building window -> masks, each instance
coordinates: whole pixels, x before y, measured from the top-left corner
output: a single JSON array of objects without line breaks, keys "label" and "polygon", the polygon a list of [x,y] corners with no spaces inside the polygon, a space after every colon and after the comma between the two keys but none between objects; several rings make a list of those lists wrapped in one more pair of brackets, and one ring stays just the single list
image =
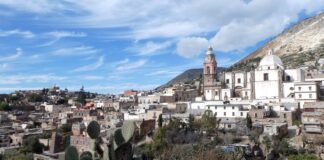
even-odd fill
[{"label": "building window", "polygon": [[237,80],[237,83],[241,83],[241,79],[239,77]]},{"label": "building window", "polygon": [[283,114],[284,118],[286,118],[286,114],[285,113]]},{"label": "building window", "polygon": [[229,79],[226,79],[226,83],[229,84]]},{"label": "building window", "polygon": [[248,96],[248,92],[246,90],[245,95],[246,96]]},{"label": "building window", "polygon": [[298,87],[298,90],[301,91],[301,87]]},{"label": "building window", "polygon": [[208,110],[210,110],[210,106],[208,106]]},{"label": "building window", "polygon": [[215,116],[217,116],[217,112],[215,112]]},{"label": "building window", "polygon": [[231,126],[232,125],[228,124],[228,128],[231,128]]},{"label": "building window", "polygon": [[309,91],[313,90],[312,89],[311,85],[310,87],[309,85]]},{"label": "building window", "polygon": [[312,98],[312,94],[309,94],[309,98]]},{"label": "building window", "polygon": [[243,116],[243,112],[240,112],[241,116],[242,118]]},{"label": "building window", "polygon": [[302,98],[302,94],[299,94],[299,98]]},{"label": "building window", "polygon": [[215,91],[215,95],[218,95],[218,93],[219,92]]},{"label": "building window", "polygon": [[210,68],[211,67],[207,66],[207,74],[210,74]]},{"label": "building window", "polygon": [[224,112],[224,116],[226,116],[226,112]]},{"label": "building window", "polygon": [[257,113],[255,113],[255,118],[257,118]]},{"label": "building window", "polygon": [[270,70],[270,67],[268,67],[268,70]]},{"label": "building window", "polygon": [[224,111],[226,108],[226,106],[224,106]]},{"label": "building window", "polygon": [[233,111],[235,107],[233,105],[232,107]]},{"label": "building window", "polygon": [[290,76],[286,76],[286,81],[291,81],[291,77]]},{"label": "building window", "polygon": [[268,81],[269,79],[268,75],[269,77],[268,73],[264,73],[263,77],[264,79],[264,81]]},{"label": "building window", "polygon": [[232,112],[232,116],[235,116],[235,112]]}]

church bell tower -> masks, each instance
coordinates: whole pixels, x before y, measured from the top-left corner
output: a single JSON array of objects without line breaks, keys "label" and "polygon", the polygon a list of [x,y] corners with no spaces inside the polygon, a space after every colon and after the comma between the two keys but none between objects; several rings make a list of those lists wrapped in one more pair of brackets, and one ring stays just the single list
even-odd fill
[{"label": "church bell tower", "polygon": [[210,45],[206,54],[204,61],[203,77],[204,95],[205,100],[220,100],[220,86],[217,77],[217,64],[216,60],[214,52],[213,54],[213,49]]},{"label": "church bell tower", "polygon": [[217,64],[214,53],[213,54],[213,49],[211,46],[209,47],[204,60],[204,86],[213,86],[217,80]]}]

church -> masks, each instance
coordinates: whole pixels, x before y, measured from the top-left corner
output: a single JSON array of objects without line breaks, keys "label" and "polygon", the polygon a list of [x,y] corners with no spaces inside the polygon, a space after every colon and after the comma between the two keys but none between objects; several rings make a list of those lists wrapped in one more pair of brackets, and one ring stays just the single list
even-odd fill
[{"label": "church", "polygon": [[212,47],[209,47],[205,55],[203,71],[203,94],[202,101],[228,101],[230,102],[235,101],[240,102],[244,101],[252,103],[253,102],[261,102],[266,103],[271,102],[275,102],[279,103],[284,102],[296,102],[300,103],[302,108],[304,102],[316,102],[318,99],[318,90],[319,84],[314,81],[305,81],[305,71],[302,69],[285,69],[284,65],[280,58],[273,53],[271,49],[261,60],[259,64],[255,69],[248,72],[244,71],[224,72],[218,72],[217,67],[217,60]]}]

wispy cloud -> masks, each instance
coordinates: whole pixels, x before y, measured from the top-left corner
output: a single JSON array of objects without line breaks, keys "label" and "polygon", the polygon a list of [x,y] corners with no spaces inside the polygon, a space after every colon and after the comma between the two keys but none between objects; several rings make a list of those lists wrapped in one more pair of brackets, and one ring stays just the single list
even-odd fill
[{"label": "wispy cloud", "polygon": [[30,75],[24,75],[20,74],[22,75],[1,75],[0,84],[4,85],[5,84],[12,84],[29,83],[44,83],[52,81],[61,81],[66,79],[66,77],[56,76],[53,74],[48,74]]},{"label": "wispy cloud", "polygon": [[127,89],[144,90],[150,90],[155,88],[161,84],[149,84],[131,83],[121,83],[123,84],[119,84],[113,85],[115,84],[103,85],[95,85],[86,87],[86,89],[98,91],[102,91],[109,90],[113,93],[117,94],[122,92],[123,91]]},{"label": "wispy cloud", "polygon": [[149,73],[145,75],[152,76],[164,76],[173,77],[181,73],[180,71],[176,71],[164,70],[157,70],[159,71],[154,71],[150,73]]},{"label": "wispy cloud", "polygon": [[88,65],[82,66],[71,71],[74,72],[81,72],[95,70],[100,67],[104,64],[104,56],[101,56],[94,64],[90,64]]},{"label": "wispy cloud", "polygon": [[38,1],[30,0],[32,1],[18,0],[1,0],[0,3],[0,5],[2,5],[17,11],[26,12],[39,13],[44,14],[56,11],[68,10],[72,10],[68,6],[64,6],[62,1],[56,1],[46,0]]},{"label": "wispy cloud", "polygon": [[8,64],[6,63],[2,63],[4,64],[0,64],[0,71],[2,71],[8,68]]},{"label": "wispy cloud", "polygon": [[49,46],[55,43],[61,39],[64,38],[79,38],[86,37],[87,35],[87,34],[83,32],[79,32],[63,31],[51,31],[53,32],[49,32],[45,33],[45,36],[49,36],[50,38],[54,38],[48,42],[47,42],[43,44],[39,45],[39,47],[42,47]]},{"label": "wispy cloud", "polygon": [[16,51],[16,53],[12,55],[9,55],[0,57],[0,61],[10,61],[17,60],[20,56],[21,58],[22,52],[21,48],[17,48]]},{"label": "wispy cloud", "polygon": [[63,31],[51,31],[53,32],[49,32],[45,33],[46,35],[54,37],[60,39],[60,38],[73,37],[86,37],[87,35],[87,34],[83,32],[79,32]]},{"label": "wispy cloud", "polygon": [[65,48],[59,49],[57,50],[52,52],[52,55],[61,56],[72,56],[83,55],[87,55],[94,54],[99,52],[99,50],[94,48],[90,46],[80,46],[78,47]]},{"label": "wispy cloud", "polygon": [[159,54],[172,45],[172,41],[168,41],[160,43],[155,42],[151,41],[148,42],[144,44],[135,44],[135,46],[129,48],[126,50],[136,53],[137,55],[146,56],[147,56]]},{"label": "wispy cloud", "polygon": [[147,60],[145,59],[140,59],[140,60],[132,62],[130,62],[128,61],[122,64],[118,65],[118,67],[116,69],[119,71],[125,71],[134,69],[144,66],[147,62]]},{"label": "wispy cloud", "polygon": [[30,31],[25,31],[17,29],[13,29],[15,30],[0,30],[0,37],[4,37],[16,35],[16,36],[20,36],[26,38],[31,38],[35,37],[35,34]]},{"label": "wispy cloud", "polygon": [[217,61],[219,66],[223,67],[227,67],[233,64],[239,60],[235,59],[234,59],[226,57],[227,58],[219,58]]}]

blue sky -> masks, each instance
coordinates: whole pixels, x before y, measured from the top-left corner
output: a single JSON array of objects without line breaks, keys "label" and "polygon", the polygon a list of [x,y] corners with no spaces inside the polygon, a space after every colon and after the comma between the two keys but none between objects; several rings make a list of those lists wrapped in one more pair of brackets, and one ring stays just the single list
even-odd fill
[{"label": "blue sky", "polygon": [[126,89],[152,89],[164,83],[185,70],[193,68],[201,68],[204,53],[209,45],[213,46],[219,66],[229,66],[250,53],[286,28],[302,19],[316,15],[324,10],[324,0],[235,0],[230,2],[226,0],[162,0],[77,0],[0,0],[0,93],[6,93],[21,89],[35,89],[53,86],[55,84],[70,90],[78,90],[83,84],[86,90],[101,93],[119,93]]}]

